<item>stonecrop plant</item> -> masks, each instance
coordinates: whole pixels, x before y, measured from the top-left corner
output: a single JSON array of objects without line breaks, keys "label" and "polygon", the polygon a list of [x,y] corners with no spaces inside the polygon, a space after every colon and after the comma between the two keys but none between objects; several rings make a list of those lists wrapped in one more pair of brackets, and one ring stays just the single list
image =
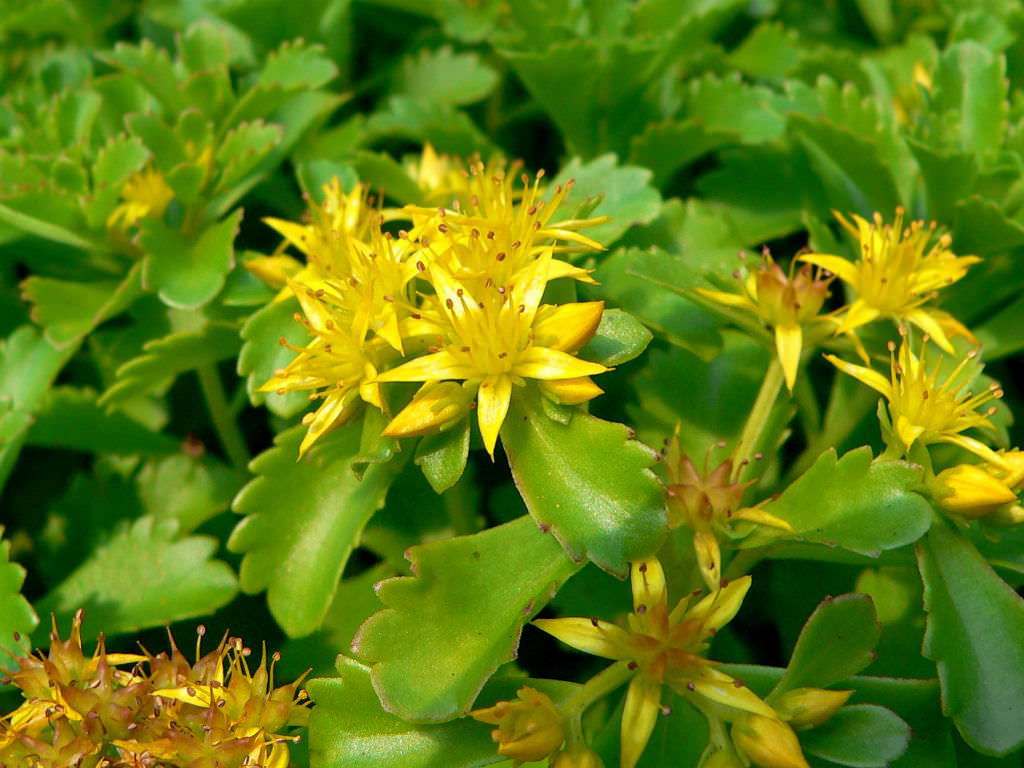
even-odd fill
[{"label": "stonecrop plant", "polygon": [[518,768],[994,768],[1020,765],[1024,741],[1024,440],[1012,417],[1024,406],[1024,9],[1018,2],[738,0],[0,0],[0,768]]}]

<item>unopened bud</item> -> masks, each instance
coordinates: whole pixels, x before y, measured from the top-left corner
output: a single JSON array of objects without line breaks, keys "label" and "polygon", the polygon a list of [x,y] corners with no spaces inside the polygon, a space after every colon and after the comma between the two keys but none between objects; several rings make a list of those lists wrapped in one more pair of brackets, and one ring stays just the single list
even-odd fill
[{"label": "unopened bud", "polygon": [[523,762],[538,761],[548,757],[562,745],[565,737],[562,719],[550,698],[546,694],[525,685],[517,691],[517,700],[501,701],[491,707],[471,712],[471,716],[478,721],[499,726],[492,731],[492,737],[498,745],[498,754]]},{"label": "unopened bud", "polygon": [[789,690],[775,702],[773,706],[782,719],[786,720],[793,729],[800,730],[820,726],[830,719],[846,702],[852,694],[852,690],[838,691],[808,687]]},{"label": "unopened bud", "polygon": [[968,464],[961,464],[940,472],[936,477],[933,489],[933,494],[941,509],[966,518],[973,519],[987,516],[1001,506],[1018,500],[1016,494],[1003,482],[978,465]]},{"label": "unopened bud", "polygon": [[734,745],[741,754],[760,768],[810,768],[803,754],[796,735],[790,726],[779,719],[753,714],[748,714],[734,722],[731,734]]},{"label": "unopened bud", "polygon": [[743,762],[730,750],[719,750],[714,753],[701,764],[701,768],[744,768]]},{"label": "unopened bud", "polygon": [[560,752],[550,764],[550,768],[605,768],[602,760],[593,750],[582,744],[576,744]]}]

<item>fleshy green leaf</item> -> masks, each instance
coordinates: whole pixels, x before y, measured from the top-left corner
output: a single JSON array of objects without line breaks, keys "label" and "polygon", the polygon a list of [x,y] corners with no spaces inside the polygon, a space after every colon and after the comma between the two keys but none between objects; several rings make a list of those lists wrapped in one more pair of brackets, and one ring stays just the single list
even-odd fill
[{"label": "fleshy green leaf", "polygon": [[243,477],[209,456],[197,457],[182,453],[146,463],[137,475],[136,480],[139,497],[147,513],[158,520],[170,519],[178,522],[180,532],[189,533],[219,513],[227,510],[233,498],[243,485]]},{"label": "fleshy green leaf", "polygon": [[[467,718],[439,725],[426,725],[407,722],[383,709],[371,683],[370,669],[353,659],[341,655],[337,662],[338,677],[311,681],[308,688],[316,704],[310,723],[310,746],[312,763],[323,768],[369,768],[386,764],[395,768],[432,768],[443,765],[470,768],[492,764],[500,760],[487,725]],[[487,690],[490,699],[513,699],[518,687],[525,684],[544,690],[557,702],[564,701],[578,686],[562,682],[512,678],[492,681]]]},{"label": "fleshy green leaf", "polygon": [[450,46],[444,46],[436,50],[422,49],[417,56],[405,59],[395,83],[396,91],[415,99],[440,104],[449,104],[455,106],[470,104],[483,99],[494,88],[498,81],[497,72],[483,64],[475,53],[463,53],[455,54]]},{"label": "fleshy green leaf", "polygon": [[653,185],[661,189],[677,172],[704,155],[722,147],[736,142],[739,136],[732,130],[714,127],[709,128],[705,122],[696,117],[678,122],[652,123],[641,133],[631,140],[630,164],[649,168],[653,173]]},{"label": "fleshy green leaf", "polygon": [[[10,543],[4,539],[0,544],[0,647],[9,653],[20,654],[24,650],[13,640],[16,634],[28,636],[39,622],[38,618],[29,603],[20,593],[26,574],[25,569],[16,563],[10,562]],[[0,534],[4,530],[0,526]]]},{"label": "fleshy green leaf", "polygon": [[372,683],[386,709],[402,719],[425,722],[445,721],[468,711],[484,683],[500,665],[516,657],[521,629],[544,605],[563,582],[578,569],[552,537],[541,532],[530,518],[526,516],[476,534],[414,547],[408,554],[415,576],[387,580],[378,586],[378,595],[387,608],[365,622],[352,645],[358,656],[373,663]]},{"label": "fleshy green leaf", "polygon": [[90,555],[69,577],[37,604],[37,610],[44,615],[55,612],[59,624],[65,624],[80,607],[85,610],[90,619],[86,627],[91,638],[101,631],[108,635],[120,634],[214,612],[233,598],[238,589],[235,574],[227,564],[211,558],[218,546],[215,539],[203,535],[177,539],[177,524],[172,521],[159,522],[150,517],[143,517],[122,528]]},{"label": "fleshy green leaf", "polygon": [[434,435],[424,437],[416,447],[415,463],[420,466],[432,489],[439,494],[454,486],[462,476],[467,463],[470,444],[470,424],[468,418],[451,428]]},{"label": "fleshy green leaf", "polygon": [[782,518],[792,526],[795,536],[871,556],[917,541],[927,530],[931,520],[931,509],[927,502],[912,490],[920,481],[920,468],[902,461],[872,461],[870,449],[866,446],[849,452],[837,459],[835,450],[831,449],[822,454],[810,468],[787,488],[779,497],[764,507],[765,511]]},{"label": "fleshy green leaf", "polygon": [[216,193],[229,190],[244,179],[273,148],[283,140],[283,131],[280,125],[273,124],[265,124],[261,121],[241,124],[228,133],[217,150],[216,159],[221,168],[221,175],[216,187]]},{"label": "fleshy green leaf", "polygon": [[102,406],[116,405],[138,394],[151,391],[160,387],[184,372],[215,363],[235,355],[241,343],[235,326],[211,323],[199,331],[177,333],[145,343],[143,354],[120,367],[117,372],[117,381],[99,398]]},{"label": "fleshy green leaf", "polygon": [[155,455],[174,453],[180,448],[178,442],[166,434],[152,431],[138,422],[119,412],[109,413],[99,406],[96,393],[91,390],[57,386],[45,394],[27,438],[27,444],[69,448],[80,451],[120,455],[138,454]]},{"label": "fleshy green leaf", "polygon": [[[500,434],[517,487],[536,523],[551,531],[574,561],[588,558],[604,569],[624,577],[631,562],[645,558],[657,550],[667,531],[662,488],[649,468],[657,457],[650,448],[632,439],[629,428],[576,411],[567,425],[549,419],[536,397],[528,395],[515,398]],[[606,457],[615,455],[616,459],[610,463]]]},{"label": "fleshy green leaf", "polygon": [[224,285],[225,277],[234,264],[234,240],[243,214],[240,208],[223,220],[206,228],[193,240],[149,217],[143,220],[139,241],[146,253],[143,263],[143,282],[149,288],[157,291],[161,299],[172,307],[195,308],[211,300]]},{"label": "fleshy green leaf", "polygon": [[944,522],[937,521],[917,546],[918,563],[925,589],[924,597],[928,618],[923,651],[925,656],[936,661],[941,685],[943,712],[953,720],[964,739],[977,750],[998,755],[1006,754],[1020,747],[1024,740],[1024,627],[1024,601],[993,571],[967,539]]},{"label": "fleshy green leaf", "polygon": [[577,157],[563,167],[551,185],[563,184],[572,178],[575,182],[571,193],[564,204],[570,212],[573,204],[579,204],[590,198],[602,198],[590,216],[609,216],[611,221],[584,230],[585,234],[607,247],[614,243],[633,225],[651,221],[658,213],[661,207],[661,197],[658,191],[650,185],[651,171],[637,166],[620,166],[615,155],[605,154],[585,164]]},{"label": "fleshy green leaf", "polygon": [[51,383],[74,352],[74,348],[58,350],[30,324],[16,330],[8,337],[0,341],[0,490],[5,483],[16,461],[33,421],[33,414],[39,407]]},{"label": "fleshy green leaf", "polygon": [[237,495],[232,508],[246,517],[236,527],[227,544],[231,551],[245,555],[239,572],[242,589],[250,594],[266,590],[270,610],[288,636],[305,636],[318,628],[329,607],[345,564],[368,520],[382,504],[396,468],[388,464],[369,464],[360,481],[352,465],[358,460],[362,425],[358,420],[321,438],[298,462],[298,447],[307,430],[302,424],[277,436],[275,446],[254,459],[249,469],[258,476]]},{"label": "fleshy green leaf", "polygon": [[938,112],[945,110],[953,111],[958,116],[956,144],[962,151],[976,154],[982,162],[991,157],[1001,145],[1007,117],[1007,87],[1005,58],[995,55],[976,41],[963,41],[951,46],[941,56],[934,76],[932,108]]},{"label": "fleshy green leaf", "polygon": [[275,371],[286,366],[295,356],[295,352],[280,343],[280,339],[293,346],[302,346],[309,342],[309,332],[292,318],[299,310],[298,302],[293,296],[283,300],[269,303],[252,314],[243,326],[241,336],[244,341],[238,360],[238,374],[246,377],[246,384],[251,402],[255,405],[265,404],[270,411],[282,417],[290,417],[304,409],[310,402],[304,392],[288,392],[284,394],[257,391],[261,386],[274,376]]},{"label": "fleshy green leaf", "polygon": [[33,303],[32,319],[44,328],[48,339],[56,346],[63,347],[78,341],[105,320],[123,311],[141,294],[140,270],[137,266],[132,268],[123,281],[73,282],[38,276],[30,277],[22,283],[24,297]]},{"label": "fleshy green leaf", "polygon": [[826,687],[856,674],[869,665],[875,658],[874,650],[879,640],[881,628],[877,622],[873,603],[867,595],[847,594],[835,598],[826,597],[810,616],[801,631],[785,674],[772,695],[777,695],[792,689],[802,687]]},{"label": "fleshy green leaf", "polygon": [[826,723],[801,734],[801,745],[806,754],[826,759],[837,764],[854,768],[884,768],[906,751],[911,737],[911,731],[907,724],[893,711],[877,705],[862,704],[843,707]]},{"label": "fleshy green leaf", "polygon": [[595,335],[579,353],[579,357],[609,366],[616,366],[630,361],[640,356],[654,337],[645,326],[629,313],[618,309],[605,309]]}]

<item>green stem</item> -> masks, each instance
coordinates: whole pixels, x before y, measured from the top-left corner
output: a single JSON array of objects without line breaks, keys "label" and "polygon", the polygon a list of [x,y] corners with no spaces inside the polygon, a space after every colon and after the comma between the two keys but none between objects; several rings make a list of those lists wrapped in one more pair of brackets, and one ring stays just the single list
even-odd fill
[{"label": "green stem", "polygon": [[762,434],[769,420],[772,409],[783,384],[784,379],[781,365],[777,357],[773,357],[740,437],[734,458],[734,471],[735,479],[742,480],[750,458],[755,455],[755,450],[762,439]]},{"label": "green stem", "polygon": [[566,719],[572,721],[579,718],[590,705],[625,683],[635,675],[636,671],[630,669],[627,661],[620,661],[608,667],[586,682],[581,689],[577,692],[560,707]]},{"label": "green stem", "polygon": [[233,416],[225,395],[220,378],[215,366],[211,364],[199,367],[197,372],[201,389],[219,439],[232,465],[241,470],[246,470],[250,457],[243,437]]},{"label": "green stem", "polygon": [[773,544],[740,550],[735,555],[724,570],[723,575],[726,580],[731,581],[746,575],[762,560],[771,555],[775,548]]}]

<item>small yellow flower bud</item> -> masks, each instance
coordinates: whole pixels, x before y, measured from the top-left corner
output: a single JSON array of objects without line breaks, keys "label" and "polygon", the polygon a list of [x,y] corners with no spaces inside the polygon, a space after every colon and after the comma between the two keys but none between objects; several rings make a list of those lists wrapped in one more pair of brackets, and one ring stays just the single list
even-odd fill
[{"label": "small yellow flower bud", "polygon": [[702,763],[701,768],[744,768],[742,761],[731,750],[719,750],[714,753],[706,760]]},{"label": "small yellow flower bud", "polygon": [[788,691],[774,703],[774,707],[782,719],[786,720],[793,729],[800,730],[820,726],[830,719],[846,702],[852,694],[852,690],[836,691],[818,688],[804,687]]},{"label": "small yellow flower bud", "polygon": [[734,745],[739,752],[760,768],[809,768],[795,733],[789,725],[778,719],[750,713],[734,722],[731,734]]},{"label": "small yellow flower bud", "polygon": [[1006,504],[996,509],[985,518],[985,522],[995,526],[1006,527],[1010,527],[1024,522],[1024,507],[1018,504]]},{"label": "small yellow flower bud", "polygon": [[604,768],[604,764],[600,757],[593,750],[582,744],[576,744],[560,752],[550,764],[550,768]]},{"label": "small yellow flower bud", "polygon": [[936,477],[935,487],[933,492],[939,505],[944,510],[971,519],[985,517],[1003,505],[1017,500],[1016,494],[1003,482],[978,465],[968,464],[961,464],[940,472]]},{"label": "small yellow flower bud", "polygon": [[517,691],[517,700],[501,701],[491,707],[471,712],[471,716],[478,721],[498,726],[492,733],[492,738],[498,745],[498,753],[503,756],[525,762],[539,761],[549,756],[561,746],[565,737],[562,719],[550,698],[545,694],[531,687],[524,686]]}]

